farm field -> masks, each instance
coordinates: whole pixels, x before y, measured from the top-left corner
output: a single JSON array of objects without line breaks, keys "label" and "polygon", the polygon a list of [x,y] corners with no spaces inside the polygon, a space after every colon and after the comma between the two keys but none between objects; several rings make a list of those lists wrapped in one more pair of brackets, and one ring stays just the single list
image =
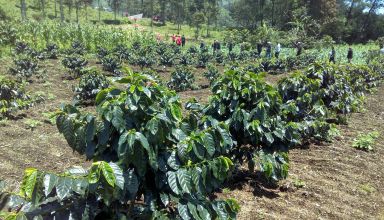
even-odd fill
[{"label": "farm field", "polygon": [[384,157],[384,84],[384,31],[380,24],[384,23],[384,1],[251,1],[245,0],[203,1],[111,0],[87,1],[81,0],[39,1],[25,0],[10,2],[0,0],[0,220],[38,220],[47,219],[72,220],[181,219],[185,220],[278,219],[384,219]]}]

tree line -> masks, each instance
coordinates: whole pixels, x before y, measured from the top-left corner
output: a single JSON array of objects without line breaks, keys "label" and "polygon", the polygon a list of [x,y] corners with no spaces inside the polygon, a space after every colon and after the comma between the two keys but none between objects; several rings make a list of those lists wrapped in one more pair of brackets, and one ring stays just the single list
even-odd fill
[{"label": "tree line", "polygon": [[[252,32],[260,26],[267,25],[281,31],[286,31],[294,29],[300,29],[310,36],[317,38],[330,35],[335,41],[354,42],[364,42],[371,39],[376,39],[384,34],[384,0],[192,0],[188,1],[184,0],[34,0],[34,4],[37,4],[45,17],[47,4],[54,4],[54,17],[65,21],[65,6],[69,12],[76,10],[76,21],[79,21],[79,13],[82,9],[86,12],[88,7],[98,8],[99,12],[98,20],[102,19],[100,12],[107,9],[114,13],[115,20],[122,16],[142,13],[146,17],[156,17],[162,25],[168,21],[176,24],[180,30],[181,24],[187,24],[196,28],[198,33],[203,24],[208,36],[210,27],[221,28],[227,28],[246,29]],[[20,0],[21,15],[22,19],[26,19],[26,0]]]}]

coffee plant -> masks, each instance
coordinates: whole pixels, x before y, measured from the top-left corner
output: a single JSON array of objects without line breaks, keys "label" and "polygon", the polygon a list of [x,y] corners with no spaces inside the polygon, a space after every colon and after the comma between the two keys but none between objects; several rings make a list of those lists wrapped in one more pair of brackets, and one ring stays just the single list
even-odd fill
[{"label": "coffee plant", "polygon": [[85,47],[84,44],[79,41],[75,41],[71,44],[71,48],[69,48],[66,52],[67,55],[85,55],[86,53],[87,52]]},{"label": "coffee plant", "polygon": [[126,91],[112,88],[100,92],[96,98],[98,116],[80,113],[74,106],[66,106],[57,113],[57,126],[69,143],[70,147],[94,161],[88,170],[78,167],[72,168],[62,174],[54,174],[30,168],[26,170],[19,194],[9,197],[8,209],[12,211],[9,216],[29,218],[35,217],[42,218],[66,219],[70,218],[139,219],[234,219],[239,209],[237,202],[231,199],[223,200],[212,200],[207,196],[220,186],[229,176],[234,168],[232,161],[225,156],[234,146],[226,124],[220,123],[207,127],[199,127],[192,120],[183,117],[181,104],[175,92],[170,91],[154,82],[149,83],[150,79],[138,74],[130,74],[118,82],[128,84]]},{"label": "coffee plant", "polygon": [[11,74],[18,78],[19,80],[28,79],[37,72],[38,68],[38,61],[35,59],[28,56],[22,55],[20,56],[15,58],[14,61],[14,67],[11,67],[9,71],[10,73]]},{"label": "coffee plant", "polygon": [[[248,72],[241,73],[230,70],[212,84],[212,90],[213,95],[207,105],[200,108],[200,114],[211,117],[208,121],[209,125],[211,120],[215,120],[224,122],[229,126],[232,137],[236,140],[238,147],[234,148],[231,154],[237,162],[244,163],[248,163],[250,170],[254,169],[257,163],[260,169],[269,179],[276,180],[287,177],[288,168],[288,161],[286,153],[290,147],[295,145],[300,142],[297,125],[293,122],[287,122],[283,120],[282,113],[282,101],[276,89],[264,82],[263,77],[254,73]],[[203,121],[200,123],[207,123],[207,121]]]},{"label": "coffee plant", "polygon": [[33,97],[25,92],[23,85],[16,82],[12,80],[4,78],[0,76],[0,119],[10,117],[12,112],[19,110],[26,109],[31,107],[38,102],[42,101],[42,99]]},{"label": "coffee plant", "polygon": [[71,55],[73,56],[67,56],[62,60],[62,64],[70,71],[70,75],[71,75],[76,78],[80,76],[81,72],[81,71],[88,63],[88,61],[84,58],[80,56],[76,55]]},{"label": "coffee plant", "polygon": [[207,71],[203,73],[204,77],[208,79],[211,85],[219,76],[220,75],[218,70],[215,66],[210,64],[209,66],[208,64],[208,68]]},{"label": "coffee plant", "polygon": [[193,73],[186,67],[177,67],[176,70],[171,73],[171,79],[167,84],[169,88],[174,90],[177,91],[185,91],[189,89],[195,89],[194,81],[195,83],[195,77]]},{"label": "coffee plant", "polygon": [[105,48],[99,46],[97,49],[96,54],[97,58],[100,60],[104,59],[104,58],[110,54],[110,52]]},{"label": "coffee plant", "polygon": [[58,46],[55,44],[48,44],[45,49],[44,52],[45,57],[49,59],[56,59],[58,58],[59,50]]},{"label": "coffee plant", "polygon": [[103,70],[113,73],[115,73],[121,68],[121,64],[120,60],[116,57],[112,55],[109,55],[101,59],[101,63],[103,67]]},{"label": "coffee plant", "polygon": [[106,77],[102,74],[96,69],[85,69],[82,73],[80,79],[78,87],[77,86],[74,90],[75,94],[74,100],[75,98],[75,103],[93,103],[94,100],[96,96],[100,91],[109,87],[109,82]]}]

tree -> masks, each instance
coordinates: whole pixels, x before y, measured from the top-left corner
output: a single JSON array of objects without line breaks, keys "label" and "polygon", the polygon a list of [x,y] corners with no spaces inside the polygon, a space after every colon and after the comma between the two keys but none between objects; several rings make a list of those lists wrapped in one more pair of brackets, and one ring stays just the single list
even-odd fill
[{"label": "tree", "polygon": [[199,12],[194,13],[193,16],[193,24],[195,27],[196,28],[195,33],[195,39],[197,40],[199,36],[201,26],[205,21],[205,16],[203,12],[197,11]]},{"label": "tree", "polygon": [[117,20],[117,12],[119,11],[121,3],[121,0],[109,0],[109,4],[112,8],[114,12],[114,19]]},{"label": "tree", "polygon": [[209,28],[211,24],[211,22],[216,20],[219,12],[219,9],[217,0],[207,0],[205,7],[206,14],[207,20],[206,18],[207,24],[207,32],[206,36],[208,37],[210,36],[209,32]]},{"label": "tree", "polygon": [[65,21],[64,14],[64,2],[63,1],[65,0],[60,0],[60,12],[61,22],[64,22]]},{"label": "tree", "polygon": [[20,0],[21,17],[23,21],[27,20],[26,9],[27,11],[26,4],[26,0]]}]

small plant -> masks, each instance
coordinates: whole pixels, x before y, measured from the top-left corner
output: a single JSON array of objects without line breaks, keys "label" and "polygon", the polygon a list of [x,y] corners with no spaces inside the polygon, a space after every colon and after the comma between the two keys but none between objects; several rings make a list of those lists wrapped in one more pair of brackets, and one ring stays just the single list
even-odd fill
[{"label": "small plant", "polygon": [[23,123],[25,124],[27,129],[31,129],[32,131],[39,126],[43,125],[42,124],[40,121],[32,119],[28,119]]},{"label": "small plant", "polygon": [[62,62],[63,65],[70,70],[70,74],[74,74],[73,75],[75,78],[80,76],[81,71],[88,63],[88,61],[84,58],[80,56],[72,55],[73,56],[68,56],[63,59]]},{"label": "small plant", "polygon": [[120,44],[116,46],[113,50],[114,54],[121,60],[128,60],[130,57],[130,53],[129,49],[124,45]]},{"label": "small plant", "polygon": [[114,73],[120,69],[121,67],[121,62],[115,56],[109,55],[105,57],[101,60],[102,67],[103,65],[103,70],[113,73]]},{"label": "small plant", "polygon": [[46,47],[45,51],[44,49],[45,56],[46,58],[51,59],[57,59],[58,57],[58,49],[59,49],[57,45],[55,44],[48,44]]},{"label": "small plant", "polygon": [[172,66],[174,63],[175,56],[173,52],[170,50],[166,50],[160,57],[160,64],[166,66]]},{"label": "small plant", "polygon": [[97,49],[97,53],[96,55],[99,60],[101,60],[107,56],[108,54],[109,56],[109,52],[106,48],[102,47],[98,47]]},{"label": "small plant", "polygon": [[32,77],[33,74],[35,74],[38,68],[38,63],[36,59],[26,56],[21,56],[18,58],[14,59],[14,67],[10,68],[10,73],[15,76],[20,80],[25,79]]},{"label": "small plant", "polygon": [[375,131],[373,132],[371,132],[365,135],[363,134],[358,135],[358,137],[354,139],[354,141],[352,146],[357,149],[368,151],[372,151],[374,150],[373,147],[375,141],[379,136],[379,132]]},{"label": "small plant", "polygon": [[84,46],[81,42],[77,41],[75,41],[71,44],[71,48],[67,50],[67,54],[70,55],[78,54],[76,55],[82,55],[86,54],[86,50]]},{"label": "small plant", "polygon": [[208,79],[211,85],[220,75],[218,69],[213,65],[209,65],[207,71],[203,73],[204,77]]},{"label": "small plant", "polygon": [[172,81],[168,82],[168,87],[176,91],[185,91],[189,89],[193,89],[195,88],[194,84],[195,80],[195,78],[193,74],[188,68],[182,67],[181,68],[177,68],[171,75],[171,80]]},{"label": "small plant", "polygon": [[32,106],[35,102],[35,100],[24,91],[23,85],[17,83],[17,82],[3,78],[0,77],[0,119],[3,118],[8,118],[10,115],[10,113],[19,110],[28,108]]},{"label": "small plant", "polygon": [[83,103],[87,101],[93,100],[96,97],[97,93],[103,89],[108,88],[109,84],[107,78],[98,71],[95,69],[88,69],[84,71],[83,72],[78,87],[77,86],[74,90],[75,94],[75,103]]},{"label": "small plant", "polygon": [[207,52],[202,52],[197,55],[197,67],[201,68],[205,68],[207,65],[210,59],[210,54]]}]

